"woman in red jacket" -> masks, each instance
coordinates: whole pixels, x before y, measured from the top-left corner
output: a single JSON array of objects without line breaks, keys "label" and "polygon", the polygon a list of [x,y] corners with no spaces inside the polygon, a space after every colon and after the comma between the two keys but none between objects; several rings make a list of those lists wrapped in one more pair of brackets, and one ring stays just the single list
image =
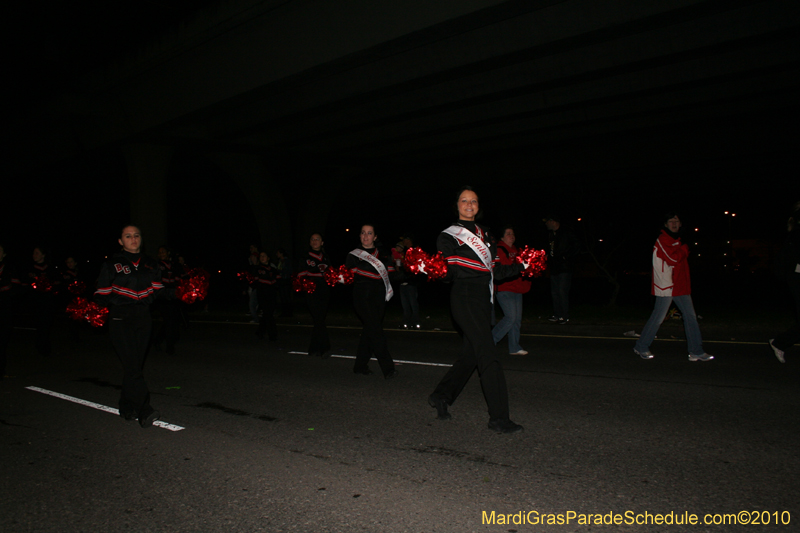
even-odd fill
[{"label": "woman in red jacket", "polygon": [[655,307],[634,348],[634,352],[643,359],[651,359],[655,356],[648,350],[673,301],[681,311],[688,344],[689,353],[688,357],[690,361],[708,361],[715,358],[704,352],[702,340],[692,300],[688,260],[689,250],[687,245],[681,242],[680,235],[681,222],[677,213],[671,212],[665,216],[665,227],[656,241],[652,254],[653,267],[651,292],[656,298]]},{"label": "woman in red jacket", "polygon": [[[509,354],[514,355],[528,355],[527,351],[522,348],[519,344],[522,313],[522,295],[530,290],[531,282],[519,275],[504,279],[496,284],[496,296],[504,316],[492,329],[493,340],[496,345],[504,336],[508,335]],[[496,248],[501,265],[514,265],[518,251],[515,245],[515,233],[513,227],[507,226],[502,229],[502,237]]]}]

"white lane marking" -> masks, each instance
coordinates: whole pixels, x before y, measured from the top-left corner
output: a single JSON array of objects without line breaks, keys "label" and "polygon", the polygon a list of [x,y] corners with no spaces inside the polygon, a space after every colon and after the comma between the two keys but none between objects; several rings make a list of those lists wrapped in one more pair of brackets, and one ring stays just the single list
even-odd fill
[{"label": "white lane marking", "polygon": [[[416,361],[402,360],[394,360],[395,363],[407,364],[424,366],[447,367],[451,367],[454,366],[450,364],[434,363]],[[355,356],[340,355],[336,354],[333,354],[329,357],[334,358],[355,359]],[[301,355],[308,355],[308,352],[290,351],[286,353],[292,354]],[[377,361],[377,358],[371,358],[370,361]]]},{"label": "white lane marking", "polygon": [[[119,413],[118,409],[63,394],[32,386],[28,386],[26,389],[38,392],[75,403],[86,406],[117,415],[119,417]],[[186,428],[171,424],[158,420],[153,423],[153,425],[172,431],[179,431]]]}]

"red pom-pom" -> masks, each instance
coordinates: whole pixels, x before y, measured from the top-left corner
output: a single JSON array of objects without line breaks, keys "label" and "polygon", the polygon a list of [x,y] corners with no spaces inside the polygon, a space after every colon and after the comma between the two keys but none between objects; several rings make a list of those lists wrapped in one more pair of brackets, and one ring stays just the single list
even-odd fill
[{"label": "red pom-pom", "polygon": [[100,306],[94,302],[90,302],[84,298],[76,297],[67,307],[66,311],[68,316],[75,320],[86,320],[92,327],[101,327],[106,323],[108,314],[108,309]]},{"label": "red pom-pom", "polygon": [[85,298],[77,297],[67,306],[66,311],[68,317],[74,320],[82,320],[88,302]]},{"label": "red pom-pom", "polygon": [[448,269],[447,262],[443,257],[441,252],[436,252],[438,253],[428,259],[425,265],[425,270],[428,275],[428,281],[434,281],[446,277]]},{"label": "red pom-pom", "polygon": [[406,270],[410,273],[415,275],[420,273],[420,266],[423,266],[429,257],[421,248],[415,247],[411,247],[406,251],[404,261]]},{"label": "red pom-pom", "polygon": [[186,274],[186,278],[180,280],[175,290],[175,296],[185,303],[190,304],[203,299],[207,296],[210,278],[210,274],[202,268],[192,268]]},{"label": "red pom-pom", "polygon": [[50,281],[45,274],[41,274],[43,275],[36,276],[30,286],[35,290],[42,292],[51,292],[53,287]]},{"label": "red pom-pom", "polygon": [[292,285],[295,292],[304,292],[308,294],[312,294],[316,288],[316,283],[311,279],[307,277],[303,276],[292,276]]},{"label": "red pom-pom", "polygon": [[85,292],[86,288],[86,284],[78,280],[73,280],[68,286],[68,291],[76,295],[79,295]]},{"label": "red pom-pom", "polygon": [[106,323],[109,312],[107,308],[102,307],[93,302],[90,302],[87,309],[85,318],[92,327],[102,327]]},{"label": "red pom-pom", "polygon": [[433,256],[426,254],[421,248],[410,248],[406,251],[405,258],[405,269],[412,274],[418,274],[422,273],[428,276],[428,281],[433,281],[444,278],[447,273],[447,264],[440,252]]},{"label": "red pom-pom", "polygon": [[354,280],[354,273],[344,265],[341,266],[337,268],[330,267],[324,271],[323,276],[327,284],[333,287],[338,284],[352,284]]},{"label": "red pom-pom", "polygon": [[248,285],[253,283],[256,279],[254,275],[252,273],[248,271],[244,271],[237,274],[238,280],[247,283]]},{"label": "red pom-pom", "polygon": [[529,249],[527,246],[521,250],[515,259],[519,263],[527,263],[528,267],[521,274],[526,277],[539,277],[546,271],[546,261],[547,255],[544,250]]}]

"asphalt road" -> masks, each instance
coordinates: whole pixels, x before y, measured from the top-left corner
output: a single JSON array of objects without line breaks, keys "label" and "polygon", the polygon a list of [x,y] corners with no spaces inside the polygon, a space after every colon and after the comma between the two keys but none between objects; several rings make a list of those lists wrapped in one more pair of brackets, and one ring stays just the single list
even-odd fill
[{"label": "asphalt road", "polygon": [[[63,342],[61,354],[46,359],[33,354],[31,332],[18,330],[10,347],[9,375],[0,385],[0,463],[2,475],[0,529],[4,532],[171,531],[366,531],[457,532],[480,531],[793,531],[800,522],[797,474],[800,470],[800,425],[798,421],[800,360],[791,354],[782,366],[763,344],[706,338],[706,350],[718,357],[712,362],[688,362],[683,341],[655,341],[655,360],[643,361],[632,353],[633,340],[617,332],[564,327],[522,338],[530,356],[509,356],[500,344],[509,385],[512,419],[526,427],[521,434],[499,435],[487,429],[488,416],[476,374],[451,410],[453,420],[439,421],[425,400],[461,347],[457,333],[446,331],[387,331],[391,353],[401,363],[397,379],[384,381],[373,361],[374,376],[353,375],[352,364],[359,333],[357,327],[331,329],[335,357],[324,360],[293,352],[305,352],[309,326],[281,325],[279,342],[257,341],[252,324],[196,322],[185,332],[174,356],[153,350],[145,366],[154,404],[176,431],[159,427],[145,429],[101,409],[41,392],[49,391],[115,409],[122,375],[106,335],[84,331],[81,343]],[[729,521],[742,511],[750,526],[674,524],[691,518]],[[535,524],[548,512],[568,524]],[[616,519],[622,524],[585,524]],[[673,525],[656,524],[660,514]]]}]

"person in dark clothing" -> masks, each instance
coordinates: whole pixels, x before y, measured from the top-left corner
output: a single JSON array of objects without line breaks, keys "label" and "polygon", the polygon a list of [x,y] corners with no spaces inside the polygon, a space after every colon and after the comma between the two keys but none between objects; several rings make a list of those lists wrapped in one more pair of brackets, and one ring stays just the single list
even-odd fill
[{"label": "person in dark clothing", "polygon": [[53,270],[48,263],[46,250],[40,246],[36,246],[32,254],[33,262],[27,273],[27,282],[30,289],[28,296],[28,302],[34,318],[35,336],[35,346],[38,353],[43,356],[48,356],[52,354],[51,332],[55,319],[58,304],[57,293],[61,285]]},{"label": "person in dark clothing", "polygon": [[560,218],[554,216],[544,219],[548,232],[549,248],[547,258],[547,267],[549,272],[554,313],[548,320],[564,325],[569,323],[569,294],[571,287],[574,259],[580,252],[580,242],[573,232],[567,228],[562,227]]},{"label": "person in dark clothing", "polygon": [[286,254],[285,250],[279,248],[276,252],[276,256],[278,260],[276,267],[280,275],[280,279],[277,284],[278,297],[281,311],[280,314],[281,317],[293,317],[291,277],[292,279],[292,267],[290,259]]},{"label": "person in dark clothing", "polygon": [[313,329],[308,350],[309,355],[323,357],[329,357],[330,341],[325,323],[330,299],[330,288],[323,278],[323,274],[330,266],[330,261],[323,247],[324,243],[322,235],[318,233],[313,233],[310,238],[310,249],[306,256],[298,266],[298,277],[313,280],[315,284],[315,290],[310,294],[306,294],[306,300],[313,323]]},{"label": "person in dark clothing", "polygon": [[795,321],[794,325],[774,338],[769,340],[769,344],[775,356],[781,363],[785,363],[785,354],[792,346],[800,341],[800,202],[796,202],[791,216],[788,221],[788,233],[781,256],[780,267],[782,277],[787,281],[795,306]]},{"label": "person in dark clothing", "polygon": [[[174,299],[156,301],[154,307],[161,316],[163,324],[154,337],[153,344],[158,350],[164,343],[166,346],[166,354],[175,354],[175,347],[180,337],[180,328],[182,320],[182,302]],[[183,266],[172,258],[171,250],[165,245],[158,248],[158,262],[162,275],[161,283],[165,288],[175,289],[183,274]]]},{"label": "person in dark clothing", "polygon": [[390,278],[396,271],[389,256],[381,253],[376,245],[377,236],[373,225],[365,225],[361,227],[360,238],[361,246],[351,251],[347,257],[344,265],[354,273],[353,300],[355,311],[363,326],[353,371],[357,374],[369,375],[373,373],[368,366],[371,356],[375,355],[385,379],[391,379],[397,374],[393,360],[389,353],[385,334],[383,330],[383,323],[386,302],[393,296]]},{"label": "person in dark clothing", "polygon": [[141,233],[138,227],[130,225],[124,227],[118,241],[123,249],[102,264],[94,297],[97,303],[109,308],[109,337],[123,368],[123,381],[119,407],[120,416],[127,420],[137,419],[142,428],[149,427],[160,418],[160,413],[150,405],[150,394],[143,372],[144,363],[152,328],[150,306],[155,299],[174,297],[174,289],[165,289],[162,283],[162,274],[158,263],[153,259],[141,253]]},{"label": "person in dark clothing", "polygon": [[280,279],[280,274],[270,263],[269,255],[265,252],[261,252],[259,256],[259,262],[253,269],[254,279],[253,286],[257,294],[259,308],[261,312],[261,316],[256,334],[259,339],[263,339],[266,333],[270,341],[277,341],[277,328],[274,315],[276,306],[277,290],[277,284]]},{"label": "person in dark clothing", "polygon": [[440,234],[437,241],[437,247],[447,262],[448,269],[446,279],[453,282],[450,297],[452,315],[463,336],[463,348],[459,358],[441,380],[428,400],[430,406],[436,408],[438,418],[444,420],[451,418],[448,407],[454,403],[477,367],[490,418],[488,428],[501,433],[513,433],[522,431],[523,427],[510,420],[507,387],[503,369],[496,352],[491,330],[491,313],[493,301],[493,278],[501,279],[519,274],[528,266],[517,262],[511,265],[500,264],[495,243],[487,228],[476,223],[479,212],[478,195],[469,187],[464,187],[459,192],[456,203],[459,220]]},{"label": "person in dark clothing", "polygon": [[18,298],[24,289],[19,278],[11,265],[5,261],[5,248],[0,244],[0,379],[6,376],[7,354],[7,348],[12,332],[13,318],[17,310]]},{"label": "person in dark clothing", "polygon": [[405,253],[414,246],[413,241],[413,236],[406,232],[398,244],[395,263],[401,276],[399,280],[400,281],[399,290],[403,312],[403,329],[421,329],[419,314],[418,293],[419,287],[423,280],[423,276],[412,274],[403,270],[405,259]]}]

